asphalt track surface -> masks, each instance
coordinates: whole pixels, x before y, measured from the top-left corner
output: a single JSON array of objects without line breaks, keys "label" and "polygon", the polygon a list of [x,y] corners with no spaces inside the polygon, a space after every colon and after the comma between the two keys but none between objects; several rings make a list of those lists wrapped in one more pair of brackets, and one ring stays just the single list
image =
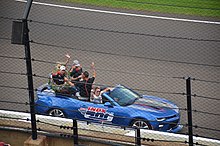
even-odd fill
[{"label": "asphalt track surface", "polygon": [[[65,61],[64,55],[68,52],[71,56],[71,62],[75,59],[79,59],[85,70],[88,70],[91,62],[95,62],[97,73],[96,83],[108,85],[123,84],[134,89],[141,89],[140,93],[153,95],[166,98],[174,102],[181,108],[187,108],[186,96],[180,94],[186,92],[186,81],[182,78],[190,76],[196,79],[192,81],[192,93],[200,97],[192,97],[192,105],[194,110],[201,111],[193,113],[193,124],[202,127],[194,129],[194,133],[202,136],[220,139],[220,118],[219,114],[220,108],[219,104],[220,84],[220,25],[216,24],[199,23],[139,17],[133,16],[119,15],[63,8],[33,4],[30,14],[29,19],[34,21],[29,23],[30,33],[30,39],[34,41],[31,45],[31,55],[36,60],[32,62],[33,73],[40,76],[46,77],[55,65],[47,62]],[[0,68],[1,74],[1,78],[0,97],[1,101],[20,102],[16,104],[14,103],[0,102],[1,109],[17,110],[22,111],[29,111],[29,107],[23,103],[28,102],[28,91],[22,88],[27,88],[27,78],[23,75],[11,74],[12,72],[21,73],[26,73],[26,65],[24,59],[9,58],[12,57],[24,57],[24,47],[20,45],[14,45],[10,44],[12,19],[22,18],[25,5],[25,3],[17,2],[12,0],[8,1],[1,0],[0,10],[1,20],[0,27],[1,37],[0,41],[1,47],[1,64]],[[38,77],[34,77],[34,89],[46,82],[47,78]],[[185,110],[181,110],[182,117],[181,121],[182,125],[187,123],[187,114]],[[186,133],[186,127],[180,133]],[[49,3],[56,3],[52,1],[45,1]],[[76,5],[64,4],[70,6]]]}]

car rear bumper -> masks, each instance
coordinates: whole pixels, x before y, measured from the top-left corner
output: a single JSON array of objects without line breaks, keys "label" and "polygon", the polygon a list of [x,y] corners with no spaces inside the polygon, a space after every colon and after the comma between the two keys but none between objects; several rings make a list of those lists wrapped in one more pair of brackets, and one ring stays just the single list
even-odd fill
[{"label": "car rear bumper", "polygon": [[35,112],[38,114],[43,114],[43,115],[47,114],[48,109],[49,111],[49,106],[42,102],[38,101],[36,102],[35,103]]}]

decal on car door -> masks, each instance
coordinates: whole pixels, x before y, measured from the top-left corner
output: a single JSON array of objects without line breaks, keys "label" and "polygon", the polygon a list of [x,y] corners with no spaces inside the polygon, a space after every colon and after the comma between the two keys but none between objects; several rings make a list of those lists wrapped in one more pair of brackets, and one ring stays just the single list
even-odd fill
[{"label": "decal on car door", "polygon": [[107,110],[103,108],[90,107],[86,108],[80,107],[82,108],[78,109],[83,116],[84,114],[84,117],[89,119],[98,120],[110,122],[112,121],[114,117],[114,113],[110,112],[107,112]]}]

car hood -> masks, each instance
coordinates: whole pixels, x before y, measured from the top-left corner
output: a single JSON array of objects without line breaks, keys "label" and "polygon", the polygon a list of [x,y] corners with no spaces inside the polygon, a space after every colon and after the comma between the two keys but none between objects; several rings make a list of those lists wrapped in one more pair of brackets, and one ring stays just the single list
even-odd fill
[{"label": "car hood", "polygon": [[168,114],[172,115],[178,113],[179,111],[178,107],[173,103],[172,102],[165,99],[153,96],[143,95],[143,97],[141,98],[139,98],[131,105],[128,106],[136,109],[137,109],[146,111],[155,113],[162,114],[166,113],[166,115]]}]

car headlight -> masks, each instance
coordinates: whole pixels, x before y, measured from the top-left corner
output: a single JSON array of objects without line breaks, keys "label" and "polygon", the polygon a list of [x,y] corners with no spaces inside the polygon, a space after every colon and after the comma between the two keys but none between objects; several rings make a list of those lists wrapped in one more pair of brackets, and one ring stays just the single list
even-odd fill
[{"label": "car headlight", "polygon": [[157,121],[160,122],[166,120],[166,118],[157,118]]}]

